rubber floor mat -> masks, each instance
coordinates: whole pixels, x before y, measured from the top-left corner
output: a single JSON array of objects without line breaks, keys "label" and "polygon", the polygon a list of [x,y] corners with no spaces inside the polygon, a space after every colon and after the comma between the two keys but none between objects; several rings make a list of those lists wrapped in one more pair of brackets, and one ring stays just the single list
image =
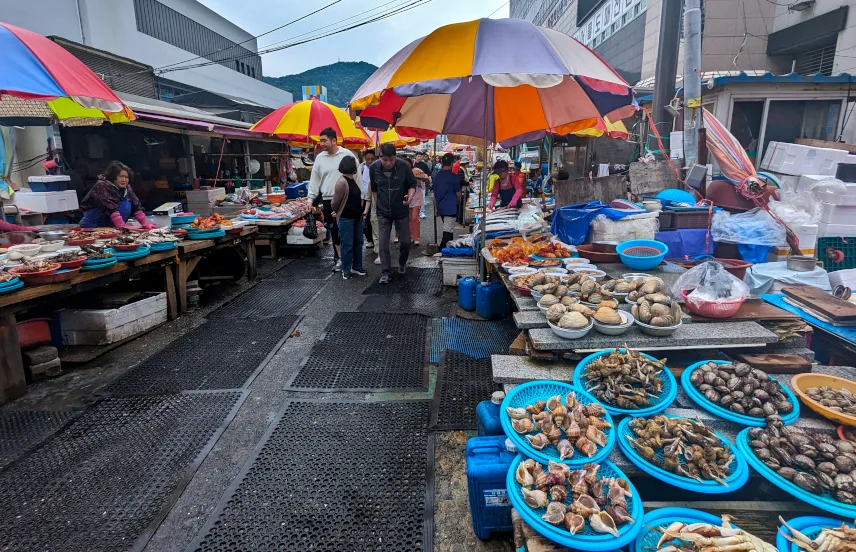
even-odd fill
[{"label": "rubber floor mat", "polygon": [[419,294],[439,296],[443,291],[442,269],[427,269],[409,268],[404,276],[393,272],[391,283],[381,284],[376,280],[362,293],[369,295],[382,294]]},{"label": "rubber floor mat", "polygon": [[327,282],[323,280],[286,280],[264,280],[209,314],[207,318],[225,318],[234,319],[251,318],[255,319],[272,318],[298,314],[323,289]]},{"label": "rubber floor mat", "polygon": [[477,429],[476,408],[479,402],[490,399],[493,392],[502,389],[502,385],[492,382],[491,358],[475,359],[467,355],[450,350],[446,352],[439,368],[437,388],[431,407],[430,429],[435,430],[460,430]]},{"label": "rubber floor mat", "polygon": [[221,319],[209,320],[169,344],[165,348],[126,373],[103,392],[114,396],[137,394],[166,393],[190,390],[236,389],[244,386],[266,363],[293,331],[301,317],[297,316],[285,316],[258,320],[242,319],[227,322]]},{"label": "rubber floor mat", "polygon": [[52,435],[79,413],[70,411],[8,411],[0,413],[0,468],[4,467]]},{"label": "rubber floor mat", "polygon": [[266,278],[265,281],[278,280],[286,280],[305,279],[310,280],[327,279],[333,274],[332,269],[334,264],[332,257],[326,258],[320,256],[305,257],[296,259],[284,268],[275,272]]},{"label": "rubber floor mat", "polygon": [[397,313],[404,314],[419,314],[431,317],[437,317],[448,316],[451,310],[451,303],[440,298],[428,295],[412,294],[385,294],[383,295],[368,295],[358,309],[361,312]]},{"label": "rubber floor mat", "polygon": [[336,314],[287,388],[298,391],[423,391],[427,389],[428,377],[428,366],[426,362],[426,343],[427,319],[421,315],[349,313],[344,312]]},{"label": "rubber floor mat", "polygon": [[443,350],[450,350],[462,353],[476,359],[488,358],[493,354],[506,354],[511,344],[520,333],[510,319],[499,321],[487,321],[469,320],[457,318],[443,318],[431,320],[430,355],[430,363],[439,363]]},{"label": "rubber floor mat", "polygon": [[3,551],[47,551],[82,552],[142,549],[246,397],[246,391],[188,393],[175,395],[106,399],[93,406],[45,443],[0,472],[0,530]]},{"label": "rubber floor mat", "polygon": [[273,550],[329,552],[355,551],[390,552],[420,552],[433,550],[433,441],[427,430],[428,402],[289,402],[222,499],[195,542],[188,550],[232,552],[252,550]]}]

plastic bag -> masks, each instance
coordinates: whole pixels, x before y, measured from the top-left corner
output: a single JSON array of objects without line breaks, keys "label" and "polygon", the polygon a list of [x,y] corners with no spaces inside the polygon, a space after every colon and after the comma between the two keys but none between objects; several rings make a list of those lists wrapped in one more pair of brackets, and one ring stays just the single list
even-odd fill
[{"label": "plastic bag", "polygon": [[766,211],[757,208],[744,213],[732,214],[723,210],[715,212],[712,218],[711,229],[711,235],[716,242],[773,246],[786,246],[786,232],[784,226],[771,217]]},{"label": "plastic bag", "polygon": [[686,297],[686,301],[693,310],[705,315],[710,315],[707,311],[718,308],[716,304],[742,302],[749,294],[749,288],[745,283],[727,271],[724,265],[715,261],[707,261],[692,268],[680,276],[673,286],[671,290],[675,297],[681,297],[684,291],[690,290]]},{"label": "plastic bag", "polygon": [[815,222],[816,218],[816,199],[813,194],[798,194],[792,191],[780,191],[780,200],[770,199],[768,203],[770,210],[777,216],[790,228],[797,228],[801,226]]},{"label": "plastic bag", "polygon": [[310,212],[306,217],[307,224],[303,230],[303,236],[308,239],[313,240],[317,239],[318,233],[315,216]]}]

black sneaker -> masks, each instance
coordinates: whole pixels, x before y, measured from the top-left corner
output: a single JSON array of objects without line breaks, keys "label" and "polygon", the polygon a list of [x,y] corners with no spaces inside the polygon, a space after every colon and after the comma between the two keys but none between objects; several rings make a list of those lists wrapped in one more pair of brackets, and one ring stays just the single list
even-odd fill
[{"label": "black sneaker", "polygon": [[351,274],[348,274],[343,272],[342,274],[343,280],[347,280],[351,279]]},{"label": "black sneaker", "polygon": [[383,273],[380,278],[378,282],[382,285],[385,285],[390,283],[391,277],[389,273]]},{"label": "black sneaker", "polygon": [[398,274],[403,275],[407,274],[406,273],[406,266],[399,266],[398,269]]},{"label": "black sneaker", "polygon": [[362,276],[366,276],[367,272],[362,269],[352,268],[351,270],[351,274],[353,275]]}]

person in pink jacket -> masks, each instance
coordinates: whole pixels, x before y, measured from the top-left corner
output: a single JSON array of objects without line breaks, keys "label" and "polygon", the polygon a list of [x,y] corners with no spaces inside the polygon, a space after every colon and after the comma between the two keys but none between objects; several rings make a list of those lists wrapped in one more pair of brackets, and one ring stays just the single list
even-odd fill
[{"label": "person in pink jacket", "polygon": [[[526,186],[525,177],[516,163],[514,169],[510,171],[506,178],[500,178],[494,185],[491,194],[489,209],[494,209],[497,199],[500,198],[502,202],[502,207],[513,207],[518,208],[522,206],[522,199],[526,193]],[[496,164],[504,163],[502,160]]]},{"label": "person in pink jacket", "polygon": [[99,175],[98,180],[81,202],[81,207],[84,211],[84,216],[80,223],[81,228],[114,227],[122,229],[127,228],[126,223],[131,216],[145,229],[152,229],[158,227],[148,221],[141,204],[130,185],[131,169],[119,161],[112,161],[106,169],[104,175]]}]

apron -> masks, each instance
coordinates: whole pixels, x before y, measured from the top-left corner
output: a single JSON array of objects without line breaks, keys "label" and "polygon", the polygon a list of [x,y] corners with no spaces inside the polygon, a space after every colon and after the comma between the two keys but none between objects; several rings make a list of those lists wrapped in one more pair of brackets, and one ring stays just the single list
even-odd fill
[{"label": "apron", "polygon": [[[508,188],[504,189],[500,186],[499,194],[503,207],[511,207],[520,208],[522,205],[522,198],[518,200],[517,205],[510,205],[511,202],[515,194],[516,190],[515,186],[511,183],[509,178],[509,183],[511,184]],[[496,185],[500,185],[498,181]]]},{"label": "apron", "polygon": [[[100,209],[94,208],[87,209],[79,225],[83,228],[113,227],[109,214]],[[119,202],[118,211],[120,215],[125,223],[129,219],[131,212],[131,202],[126,193],[125,198]]]}]

